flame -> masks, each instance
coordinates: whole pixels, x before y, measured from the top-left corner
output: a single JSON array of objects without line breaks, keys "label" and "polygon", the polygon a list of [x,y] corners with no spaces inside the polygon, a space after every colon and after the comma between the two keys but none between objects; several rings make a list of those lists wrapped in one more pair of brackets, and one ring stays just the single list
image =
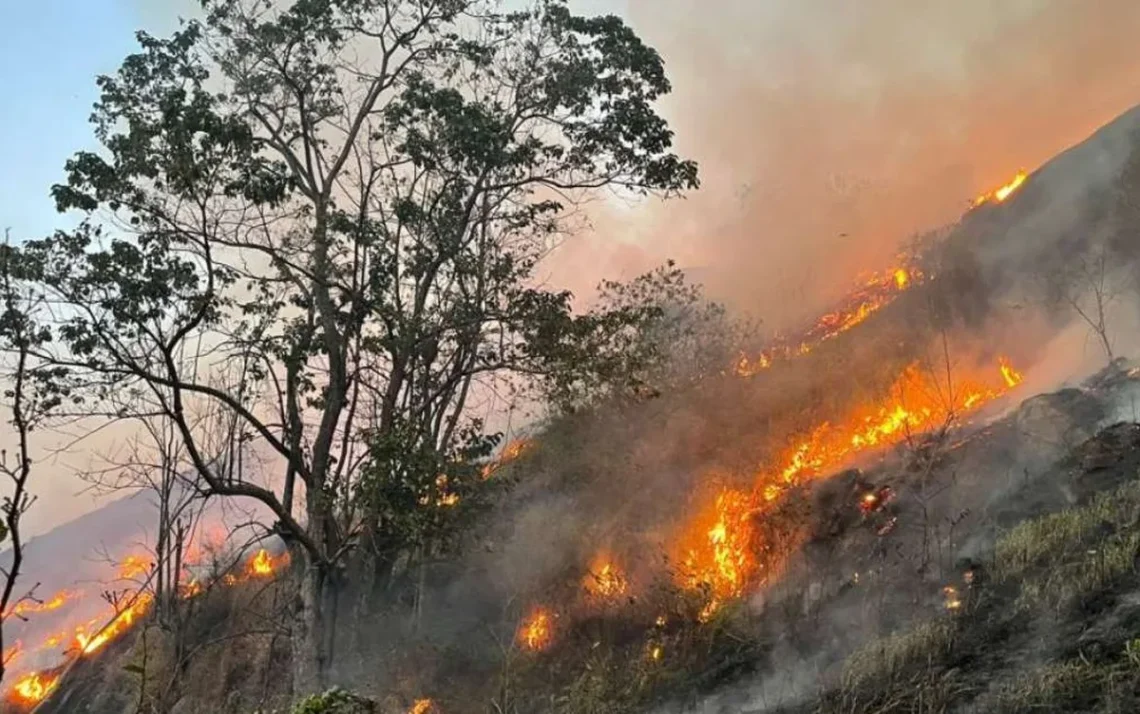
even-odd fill
[{"label": "flame", "polygon": [[431,714],[438,711],[438,709],[432,699],[419,699],[414,702],[413,706],[409,709],[408,714]]},{"label": "flame", "polygon": [[23,654],[23,649],[22,642],[17,640],[10,646],[4,649],[0,657],[4,667],[7,668]]},{"label": "flame", "polygon": [[595,559],[583,581],[583,586],[588,593],[600,599],[614,599],[624,594],[628,588],[628,583],[621,569],[614,561],[604,554],[599,554]]},{"label": "flame", "polygon": [[[787,448],[773,463],[758,470],[752,490],[725,487],[682,528],[676,546],[683,567],[677,574],[683,588],[706,591],[708,599],[699,619],[707,620],[725,600],[740,596],[761,571],[768,570],[773,563],[761,562],[762,545],[755,520],[790,488],[827,475],[858,454],[903,442],[912,435],[950,424],[956,419],[1005,394],[1020,382],[1021,376],[1004,358],[999,362],[1001,384],[990,387],[985,380],[958,379],[946,386],[924,373],[915,362],[898,376],[882,400],[854,407],[843,420],[821,423]],[[880,498],[874,493],[863,496],[863,504],[873,506]]]},{"label": "flame", "polygon": [[44,700],[57,686],[59,679],[58,675],[44,674],[32,672],[21,677],[13,686],[11,693],[11,697],[21,704],[28,705],[35,705]]},{"label": "flame", "polygon": [[4,620],[13,615],[22,616],[29,614],[47,612],[57,610],[70,602],[81,593],[67,590],[61,590],[46,601],[40,601],[32,599],[24,599],[9,608],[4,615]]},{"label": "flame", "polygon": [[525,648],[531,651],[541,651],[547,648],[553,642],[552,616],[549,611],[540,607],[534,609],[531,613],[521,624],[518,633],[518,640]]},{"label": "flame", "polygon": [[956,610],[960,608],[962,604],[961,600],[958,594],[957,589],[952,586],[947,586],[943,588],[944,602],[944,607],[949,610]]},{"label": "flame", "polygon": [[128,580],[136,579],[147,575],[150,570],[151,565],[144,557],[136,555],[129,555],[124,560],[119,563],[119,576],[121,579]]},{"label": "flame", "polygon": [[1009,182],[989,193],[982,194],[975,199],[974,205],[978,206],[990,201],[1003,202],[1026,182],[1028,178],[1028,173],[1024,170],[1020,170]]},{"label": "flame", "polygon": [[1023,374],[1017,370],[1011,365],[1006,357],[1000,357],[999,362],[1000,370],[1008,388],[1012,388],[1018,386],[1024,379]]},{"label": "flame", "polygon": [[863,276],[855,290],[850,293],[836,309],[818,318],[812,326],[796,339],[782,339],[754,357],[741,353],[733,367],[734,373],[741,377],[751,377],[770,367],[778,360],[786,360],[811,353],[819,344],[834,338],[866,321],[869,317],[896,300],[900,294],[927,277],[919,267],[909,265],[907,256],[899,255],[899,265],[883,272],[875,272]]},{"label": "flame", "polygon": [[93,635],[89,635],[84,627],[76,634],[75,643],[77,648],[83,655],[88,655],[99,650],[112,641],[119,637],[132,627],[135,622],[147,613],[153,600],[153,596],[148,592],[139,592],[132,602],[117,613],[113,619]]},{"label": "flame", "polygon": [[502,467],[516,460],[536,445],[536,443],[533,439],[521,438],[509,442],[503,449],[498,458],[485,465],[482,470],[482,477],[484,480],[489,478],[498,470]]},{"label": "flame", "polygon": [[[287,550],[279,556],[273,556],[264,548],[260,548],[248,562],[245,569],[247,577],[264,578],[272,577],[290,562],[290,556]],[[237,581],[237,577],[228,577],[224,579],[227,585],[232,585]]]},{"label": "flame", "polygon": [[754,554],[753,542],[755,535],[753,518],[759,508],[748,492],[726,487],[720,491],[714,500],[693,519],[681,537],[679,548],[680,562],[684,565],[678,574],[684,588],[706,591],[710,603],[701,614],[700,619],[707,620],[724,600],[739,596],[760,565]]}]

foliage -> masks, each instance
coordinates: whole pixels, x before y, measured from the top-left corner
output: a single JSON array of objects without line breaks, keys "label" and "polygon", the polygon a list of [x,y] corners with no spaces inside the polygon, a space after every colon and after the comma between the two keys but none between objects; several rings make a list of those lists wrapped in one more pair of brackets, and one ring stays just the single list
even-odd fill
[{"label": "foliage", "polygon": [[334,688],[322,693],[308,696],[296,705],[292,710],[292,714],[368,714],[376,710],[375,704],[366,699],[357,696],[338,688]]},{"label": "foliage", "polygon": [[[59,386],[82,401],[84,413],[115,419],[162,418],[178,432],[193,485],[203,495],[253,499],[271,511],[278,530],[312,566],[301,634],[321,669],[321,588],[357,542],[406,545],[442,528],[430,491],[442,475],[467,498],[478,483],[463,466],[490,448],[468,402],[575,365],[575,379],[589,387],[642,381],[654,355],[638,330],[667,330],[665,314],[647,304],[649,283],[609,287],[611,307],[582,317],[571,314],[571,294],[534,287],[537,264],[574,225],[575,206],[601,189],[669,196],[697,186],[696,166],[671,152],[672,133],[653,105],[670,88],[660,57],[616,17],[579,18],[560,0],[539,0],[523,11],[507,12],[484,0],[371,0],[275,3],[252,0],[201,0],[204,16],[163,39],[139,32],[140,50],[98,83],[101,91],[92,119],[101,150],[79,152],[67,164],[67,181],[52,189],[58,208],[88,213],[81,225],[10,251],[20,283],[57,308],[35,356],[54,369]],[[667,296],[685,296],[668,273],[655,277]]]}]

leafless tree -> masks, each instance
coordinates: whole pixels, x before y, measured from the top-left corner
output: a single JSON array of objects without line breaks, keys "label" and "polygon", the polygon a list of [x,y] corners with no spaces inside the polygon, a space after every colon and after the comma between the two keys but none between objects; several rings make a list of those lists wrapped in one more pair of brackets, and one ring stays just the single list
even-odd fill
[{"label": "leafless tree", "polygon": [[1055,278],[1060,297],[1087,326],[1098,342],[1109,364],[1115,360],[1114,343],[1109,322],[1109,312],[1120,296],[1122,291],[1115,269],[1112,253],[1107,247],[1097,244],[1078,254],[1070,257],[1064,269],[1058,272]]}]

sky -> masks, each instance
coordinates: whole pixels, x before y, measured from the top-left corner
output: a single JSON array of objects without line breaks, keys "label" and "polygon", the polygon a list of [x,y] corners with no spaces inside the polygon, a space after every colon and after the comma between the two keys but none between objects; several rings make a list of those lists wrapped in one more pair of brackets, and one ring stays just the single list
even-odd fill
[{"label": "sky", "polygon": [[[910,234],[955,220],[972,197],[1003,184],[1020,168],[1033,169],[1140,101],[1140,58],[1135,51],[1135,28],[1140,26],[1140,4],[1134,0],[955,0],[611,0],[573,0],[579,11],[621,13],[647,42],[662,53],[675,91],[661,107],[676,132],[679,152],[701,163],[703,189],[683,200],[593,207],[592,229],[574,237],[554,256],[542,279],[587,295],[601,278],[629,278],[670,258],[701,271],[714,295],[776,327],[810,316],[847,288],[856,271],[881,268]],[[95,147],[87,119],[97,94],[96,75],[113,72],[134,47],[135,30],[166,34],[196,0],[0,0],[0,98],[0,228],[9,227],[15,240],[42,235],[75,220],[55,214],[48,190],[63,179],[63,164],[75,151]],[[32,528],[40,532],[89,510],[94,502],[70,474],[86,458],[84,450],[66,449],[41,487],[54,507],[33,510]]]}]

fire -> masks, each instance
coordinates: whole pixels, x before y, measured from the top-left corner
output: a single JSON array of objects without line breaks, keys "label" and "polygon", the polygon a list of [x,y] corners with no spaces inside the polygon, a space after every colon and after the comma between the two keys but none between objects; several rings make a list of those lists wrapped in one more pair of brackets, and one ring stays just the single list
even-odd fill
[{"label": "fire", "polygon": [[[278,556],[273,556],[264,548],[260,548],[248,562],[246,566],[246,575],[255,578],[265,578],[274,576],[280,569],[289,563],[290,557],[287,551]],[[228,586],[237,582],[236,578],[231,579],[227,578],[225,581]]]},{"label": "fire", "polygon": [[41,674],[37,672],[31,672],[21,677],[14,685],[11,691],[11,697],[21,704],[32,705],[40,703],[54,690],[58,683],[59,679],[58,675]]},{"label": "fire", "polygon": [[5,668],[9,667],[11,663],[18,659],[23,653],[23,649],[22,642],[16,641],[10,646],[4,649],[0,656],[0,660]]},{"label": "fire", "polygon": [[75,644],[80,653],[87,655],[99,650],[108,643],[118,638],[133,626],[136,621],[147,613],[154,597],[149,593],[144,591],[138,594],[132,602],[117,613],[113,619],[93,635],[88,635],[84,628],[80,628],[75,637]]},{"label": "fire", "polygon": [[150,570],[151,566],[142,556],[134,555],[129,555],[124,560],[119,563],[119,576],[121,579],[128,580],[136,579],[147,575]]},{"label": "fire", "polygon": [[[999,363],[1001,384],[989,387],[984,380],[958,379],[946,386],[911,364],[898,376],[882,400],[853,408],[843,420],[822,423],[791,444],[774,463],[758,470],[752,491],[726,487],[684,527],[678,540],[679,560],[685,567],[677,574],[683,587],[706,591],[709,599],[700,619],[707,619],[727,599],[738,597],[755,579],[756,574],[772,565],[760,561],[756,517],[792,487],[827,475],[856,455],[903,442],[912,435],[945,425],[999,397],[1020,382],[1022,376],[1003,358]],[[881,498],[877,493],[864,494],[861,506],[873,508]]]},{"label": "fire", "polygon": [[612,599],[622,595],[628,590],[628,583],[619,566],[604,554],[596,557],[589,571],[583,581],[583,586],[588,593],[600,599]]},{"label": "fire", "polygon": [[408,714],[432,714],[438,710],[432,699],[419,699],[414,702],[413,706],[409,709]]},{"label": "fire", "polygon": [[552,615],[547,609],[539,607],[535,609],[521,624],[518,633],[518,641],[527,649],[533,651],[541,651],[549,647],[553,640]]},{"label": "fire", "polygon": [[962,604],[956,588],[952,586],[947,586],[943,588],[944,602],[944,607],[949,610],[956,610],[960,608]]},{"label": "fire", "polygon": [[759,566],[754,547],[755,528],[752,519],[759,509],[750,493],[726,487],[690,524],[680,539],[680,561],[684,567],[678,574],[683,585],[689,589],[706,591],[709,601],[700,619],[708,619],[724,600],[739,596]]},{"label": "fire", "polygon": [[733,367],[735,374],[742,377],[751,377],[770,367],[778,360],[785,360],[811,353],[816,346],[836,337],[866,321],[869,317],[896,300],[900,294],[927,277],[917,266],[909,265],[907,256],[899,256],[900,264],[884,272],[875,272],[863,277],[854,291],[848,295],[837,309],[820,317],[810,328],[796,338],[778,340],[776,344],[762,351],[755,358],[741,353]]},{"label": "fire", "polygon": [[58,610],[81,593],[65,590],[61,590],[46,601],[40,601],[33,599],[24,599],[12,606],[4,615],[4,620],[13,615],[22,616],[29,614],[47,612]]},{"label": "fire", "polygon": [[1028,173],[1021,169],[1009,182],[989,193],[982,194],[975,200],[974,205],[978,206],[989,201],[1003,202],[1026,182],[1028,178]]},{"label": "fire", "polygon": [[1012,388],[1017,386],[1022,382],[1024,378],[1021,372],[1012,367],[1006,357],[999,357],[999,363],[1001,372],[1007,387]]},{"label": "fire", "polygon": [[533,439],[521,438],[512,441],[504,447],[498,458],[485,465],[482,470],[482,476],[484,480],[491,477],[496,471],[520,457],[536,445]]}]

